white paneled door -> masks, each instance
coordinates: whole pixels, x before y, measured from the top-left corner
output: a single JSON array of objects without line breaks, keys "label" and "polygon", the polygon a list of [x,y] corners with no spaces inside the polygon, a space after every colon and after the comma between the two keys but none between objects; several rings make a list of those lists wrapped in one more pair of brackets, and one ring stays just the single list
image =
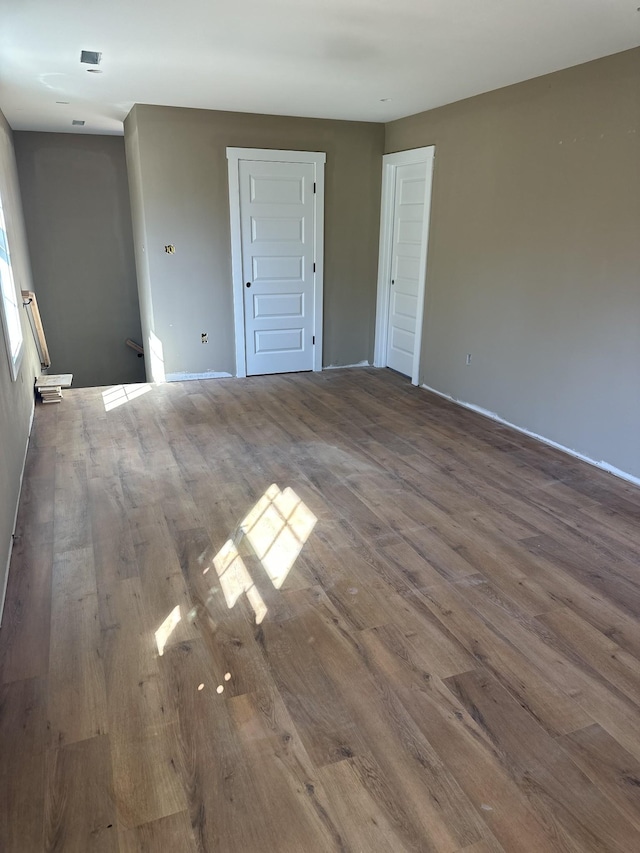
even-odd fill
[{"label": "white paneled door", "polygon": [[383,156],[383,180],[376,330],[374,364],[381,367],[387,366],[411,378],[412,384],[419,384],[421,339],[424,316],[425,288],[432,172],[435,149],[431,146]]},{"label": "white paneled door", "polygon": [[317,319],[316,314],[316,267],[318,262],[316,240],[316,165],[312,162],[279,162],[262,160],[240,159],[237,164],[243,299],[244,338],[246,374],[251,375],[313,370]]},{"label": "white paneled door", "polygon": [[423,242],[425,238],[425,194],[426,176],[424,163],[399,166],[396,170],[391,266],[391,285],[389,293],[389,323],[387,337],[387,365],[405,375],[412,376],[416,342],[416,324],[418,316],[418,300],[420,289],[421,257]]}]

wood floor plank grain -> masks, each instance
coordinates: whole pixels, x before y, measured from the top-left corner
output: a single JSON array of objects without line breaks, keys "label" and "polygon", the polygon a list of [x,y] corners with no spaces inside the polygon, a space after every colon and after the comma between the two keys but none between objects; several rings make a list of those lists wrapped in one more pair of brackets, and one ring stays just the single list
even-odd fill
[{"label": "wood floor plank grain", "polygon": [[78,443],[78,453],[64,450],[58,451],[56,462],[54,503],[54,546],[57,554],[88,546],[91,540],[91,530],[89,510],[86,459],[82,445]]},{"label": "wood floor plank grain", "polygon": [[[636,756],[640,758],[640,718],[637,705],[610,684],[596,670],[585,664],[580,655],[559,640],[552,631],[542,630],[540,619],[533,619],[525,626],[519,620],[504,619],[504,612],[490,599],[483,595],[479,586],[470,592],[475,595],[474,605],[494,625],[498,624],[507,641],[527,660],[529,666],[533,666],[546,674],[550,692],[559,691],[562,695],[570,696],[580,709],[578,716],[582,713],[586,718],[599,723],[616,738],[622,746]],[[500,673],[496,669],[496,675],[500,678]]]},{"label": "wood floor plank grain", "polygon": [[550,819],[565,828],[584,850],[603,849],[622,853],[640,846],[640,832],[619,811],[603,800],[597,788],[586,775],[582,773],[541,727],[531,721],[530,715],[516,703],[504,688],[489,674],[479,670],[446,679],[446,683],[489,738],[501,751],[509,755],[512,773],[518,785],[535,805],[546,810]]},{"label": "wood floor plank grain", "polygon": [[127,578],[137,573],[132,536],[119,478],[117,474],[91,478],[88,482],[88,490],[89,510],[96,577],[98,584],[108,584],[111,580]]},{"label": "wood floor plank grain", "polygon": [[47,686],[45,678],[30,678],[0,686],[0,743],[2,747],[2,758],[0,762],[0,849],[4,851],[19,851],[23,853],[40,853],[44,848],[43,823],[46,762],[47,720]]},{"label": "wood floor plank grain", "polygon": [[179,736],[177,724],[169,722],[163,725],[143,727],[135,738],[128,737],[126,732],[116,731],[110,735],[111,755],[114,776],[113,789],[118,821],[129,829],[187,809],[187,801],[178,771],[179,753]]},{"label": "wood floor plank grain", "polygon": [[339,690],[328,676],[314,647],[314,639],[296,619],[292,625],[284,622],[268,623],[261,626],[258,637],[276,685],[284,700],[290,714],[307,750],[317,767],[337,761],[355,753],[362,745],[359,733]]},{"label": "wood floor plank grain", "polygon": [[25,467],[17,525],[17,531],[26,526],[39,525],[45,525],[53,521],[54,513],[54,493],[55,481],[56,449],[52,446],[38,448],[30,444],[30,451],[27,456]]},{"label": "wood floor plank grain", "polygon": [[527,584],[532,581],[537,589],[545,590],[551,599],[556,601],[556,606],[566,606],[619,645],[632,653],[636,658],[640,659],[640,621],[622,610],[616,603],[606,600],[592,590],[581,585],[579,581],[567,575],[557,571],[554,565],[544,559],[536,558],[533,562],[522,561],[526,563]]},{"label": "wood floor plank grain", "polygon": [[411,853],[419,849],[411,839],[403,839],[392,817],[387,817],[376,800],[375,794],[369,792],[367,786],[362,785],[358,772],[351,760],[343,760],[318,769],[317,774],[323,785],[329,799],[331,811],[339,825],[344,843],[344,849],[366,851],[370,853],[377,850],[392,850],[396,853]]},{"label": "wood floor plank grain", "polygon": [[[254,814],[251,819],[257,824],[265,846],[284,851],[307,850],[311,853],[328,851],[341,851],[345,848],[339,825],[331,815],[327,794],[306,751],[283,701],[276,690],[269,689],[256,693],[250,693],[228,699],[229,714],[239,736],[243,759],[250,769],[257,797]],[[290,814],[298,815],[296,821],[289,821]],[[265,814],[269,814],[269,822],[265,821]]]},{"label": "wood floor plank grain", "polygon": [[177,702],[159,670],[159,652],[165,653],[164,636],[159,641],[140,579],[132,578],[111,584],[104,603],[103,618],[106,626],[102,632],[101,650],[105,674],[108,723],[111,738],[114,773],[114,791],[120,824],[130,828],[159,819],[185,808],[186,804],[177,773],[178,738],[177,733]]},{"label": "wood floor plank grain", "polygon": [[538,621],[545,625],[557,639],[560,646],[567,649],[568,654],[576,655],[635,704],[640,706],[640,662],[634,656],[622,649],[611,639],[567,608],[560,608],[538,617]]},{"label": "wood floor plank grain", "polygon": [[53,572],[49,670],[49,733],[52,746],[60,746],[104,734],[107,730],[106,689],[100,639],[99,605],[93,561],[93,551],[89,546],[61,554],[54,562]]},{"label": "wood floor plank grain", "polygon": [[477,660],[489,667],[522,704],[549,730],[555,734],[574,730],[590,724],[593,720],[558,683],[550,683],[545,671],[539,666],[518,647],[502,634],[498,623],[503,617],[502,613],[490,624],[466,602],[479,588],[474,584],[471,588],[441,584],[410,596],[414,599],[426,601],[428,607]]},{"label": "wood floor plank grain", "polygon": [[619,743],[600,726],[595,724],[587,728],[565,735],[558,739],[564,749],[571,757],[574,762],[606,795],[631,822],[640,828],[640,762],[621,747]]},{"label": "wood floor plank grain", "polygon": [[[578,537],[567,534],[564,542],[548,534],[543,534],[522,541],[524,545],[536,556],[542,556],[555,567],[561,567],[565,573],[575,577],[588,589],[593,589],[606,601],[610,601],[636,618],[640,615],[640,584],[637,574],[637,566],[622,560],[613,559],[608,549],[600,552],[582,543]],[[615,563],[616,569],[615,574],[603,573],[601,567]]]},{"label": "wood floor plank grain", "polygon": [[484,840],[473,845],[461,849],[456,853],[502,853],[504,849],[494,838],[489,840]]},{"label": "wood floor plank grain", "polygon": [[[171,649],[162,663],[169,679],[180,698],[179,723],[181,751],[179,765],[198,848],[253,853],[266,849],[294,850],[290,845],[279,848],[280,841],[309,821],[306,808],[296,808],[291,798],[291,787],[278,785],[277,775],[282,772],[283,761],[275,754],[273,762],[253,754],[252,734],[260,739],[263,728],[259,713],[250,721],[245,720],[248,693],[236,698],[229,697],[224,674],[216,672],[210,661],[206,646],[201,640],[183,643]],[[268,774],[274,775],[274,790],[288,790],[288,813],[294,811],[300,820],[298,827],[279,826],[284,819],[278,810],[282,804],[269,802]],[[309,850],[319,850],[311,835]],[[260,758],[260,766],[254,766],[252,758]],[[299,783],[299,794],[304,799],[305,791]],[[289,741],[280,744],[286,752]],[[272,811],[279,819],[269,819]]]},{"label": "wood floor plank grain", "polygon": [[573,845],[564,831],[548,826],[546,815],[537,813],[524,794],[511,780],[509,756],[500,752],[479,726],[474,718],[445,686],[444,682],[424,668],[423,662],[395,628],[375,629],[363,633],[362,639],[371,656],[372,663],[388,681],[414,720],[459,784],[505,850],[527,853],[531,851],[580,850],[579,846]]},{"label": "wood floor plank grain", "polygon": [[3,614],[2,633],[0,644],[0,684],[36,676],[47,676],[49,664],[49,628],[51,616],[53,548],[53,523],[26,522],[23,514],[14,543],[12,555],[12,571],[8,579],[7,600]]},{"label": "wood floor plank grain", "polygon": [[640,490],[429,393],[389,370],[347,369],[315,373],[142,386],[136,389],[70,389],[60,407],[37,406],[27,462],[0,641],[0,846],[3,852],[226,853],[628,853],[640,849]]},{"label": "wood floor plank grain", "polygon": [[[394,798],[403,804],[404,821],[408,839],[413,835],[424,838],[425,849],[451,851],[482,836],[482,823],[465,795],[406,710],[384,683],[379,682],[370,670],[358,642],[333,615],[329,607],[316,606],[312,608],[306,607],[298,618],[303,633],[313,638],[314,647],[331,682],[343,698],[365,748],[360,753],[355,746],[353,758],[363,784],[370,773],[376,774],[396,793]],[[370,792],[375,791],[379,806],[388,809],[388,816],[394,816],[394,807],[387,797],[383,799],[377,787],[371,787]],[[304,600],[310,599],[310,590],[290,594]],[[427,800],[422,796],[425,789],[431,794]]]},{"label": "wood floor plank grain", "polygon": [[115,809],[113,799],[111,761],[108,735],[103,735],[49,750],[47,757],[47,781],[45,803],[44,832],[46,853],[84,853],[89,850],[99,853],[117,853],[119,848],[117,834]]},{"label": "wood floor plank grain", "polygon": [[118,835],[119,841],[119,853],[175,853],[199,853],[187,811],[173,814],[155,821],[132,828],[120,827]]},{"label": "wood floor plank grain", "polygon": [[100,642],[100,652],[105,676],[108,728],[127,739],[135,740],[144,735],[146,727],[159,727],[177,718],[175,705],[160,676],[158,644],[143,594],[140,579],[132,578],[111,585],[105,593],[101,617],[103,625]]}]

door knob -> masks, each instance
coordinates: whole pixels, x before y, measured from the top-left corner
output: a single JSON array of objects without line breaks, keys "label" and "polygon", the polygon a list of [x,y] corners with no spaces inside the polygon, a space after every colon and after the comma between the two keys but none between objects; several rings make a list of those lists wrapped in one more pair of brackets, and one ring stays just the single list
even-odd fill
[{"label": "door knob", "polygon": [[246,282],[246,287],[249,288],[251,287],[251,282]]}]

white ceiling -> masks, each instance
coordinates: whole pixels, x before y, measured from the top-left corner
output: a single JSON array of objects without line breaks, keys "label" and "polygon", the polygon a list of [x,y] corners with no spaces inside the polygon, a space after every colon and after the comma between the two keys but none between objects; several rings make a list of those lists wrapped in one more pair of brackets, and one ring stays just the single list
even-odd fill
[{"label": "white ceiling", "polygon": [[[387,121],[640,45],[639,0],[0,0],[0,106],[13,129],[121,134],[123,120],[134,103],[141,103],[354,120]],[[92,74],[79,62],[81,49],[102,52],[101,74]],[[84,129],[72,128],[71,119],[85,119]]]}]

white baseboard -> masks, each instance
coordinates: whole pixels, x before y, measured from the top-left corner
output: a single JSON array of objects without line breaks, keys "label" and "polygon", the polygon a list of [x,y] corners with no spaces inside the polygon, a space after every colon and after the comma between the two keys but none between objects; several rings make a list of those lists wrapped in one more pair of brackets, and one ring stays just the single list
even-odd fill
[{"label": "white baseboard", "polygon": [[449,401],[508,427],[591,465],[607,472],[636,486],[640,486],[640,478],[619,469],[605,461],[597,461],[559,443],[505,420],[495,413],[471,403],[459,400],[424,384],[421,387]]},{"label": "white baseboard", "polygon": [[371,365],[369,361],[365,360],[354,364],[340,365],[329,365],[322,367],[323,371],[326,370],[345,369],[349,368],[370,367]]},{"label": "white baseboard", "polygon": [[[208,379],[233,378],[233,374],[222,372],[216,372],[215,371],[200,373],[170,373],[165,375],[165,382],[171,382]],[[332,365],[324,366],[322,370],[328,370],[354,368],[371,366],[369,361],[365,360],[355,364],[339,365]]]},{"label": "white baseboard", "polygon": [[232,378],[232,374],[224,372],[219,372],[209,371],[211,372],[195,373],[171,373],[165,375],[165,382],[171,382],[208,379]]},{"label": "white baseboard", "polygon": [[16,528],[26,462],[35,411],[35,398],[33,399],[29,421],[28,432],[20,477],[18,494],[16,503],[13,523],[6,564],[5,578],[0,601],[0,627],[2,626],[2,622],[8,584],[10,564],[11,560],[15,533]]}]

